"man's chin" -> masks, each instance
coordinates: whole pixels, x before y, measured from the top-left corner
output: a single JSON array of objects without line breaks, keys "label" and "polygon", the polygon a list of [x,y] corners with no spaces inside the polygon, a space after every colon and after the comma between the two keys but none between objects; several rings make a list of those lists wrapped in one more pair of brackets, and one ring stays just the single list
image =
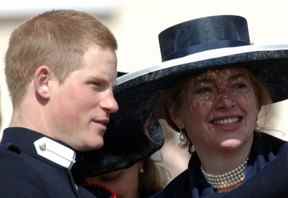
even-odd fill
[{"label": "man's chin", "polygon": [[104,145],[104,141],[102,137],[101,138],[97,137],[97,141],[90,141],[94,139],[93,138],[89,140],[81,147],[81,151],[97,150],[103,147]]}]

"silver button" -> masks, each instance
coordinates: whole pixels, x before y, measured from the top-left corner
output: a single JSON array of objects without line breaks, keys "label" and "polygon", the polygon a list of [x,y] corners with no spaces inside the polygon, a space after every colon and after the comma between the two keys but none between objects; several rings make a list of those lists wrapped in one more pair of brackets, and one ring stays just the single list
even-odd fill
[{"label": "silver button", "polygon": [[46,144],[44,143],[39,146],[39,147],[41,151],[45,151],[46,149]]}]

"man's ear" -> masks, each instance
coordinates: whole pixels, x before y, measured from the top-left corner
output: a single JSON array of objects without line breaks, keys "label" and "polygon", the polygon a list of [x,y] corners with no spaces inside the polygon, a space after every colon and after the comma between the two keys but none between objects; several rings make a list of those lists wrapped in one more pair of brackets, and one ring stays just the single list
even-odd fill
[{"label": "man's ear", "polygon": [[49,81],[51,78],[52,73],[49,67],[44,65],[41,65],[35,70],[34,75],[34,84],[35,92],[37,96],[43,99],[48,99],[50,98],[49,89]]}]

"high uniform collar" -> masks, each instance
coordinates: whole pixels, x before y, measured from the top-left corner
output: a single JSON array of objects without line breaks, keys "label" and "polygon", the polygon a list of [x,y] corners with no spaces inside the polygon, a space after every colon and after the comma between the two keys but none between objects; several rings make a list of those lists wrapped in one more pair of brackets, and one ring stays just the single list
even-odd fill
[{"label": "high uniform collar", "polygon": [[71,148],[64,144],[58,141],[52,139],[40,133],[26,128],[16,127],[12,127],[4,130],[3,138],[1,142],[9,148],[13,148],[13,150],[17,150],[20,154],[22,152],[37,158],[43,158],[49,162],[60,166],[65,168],[70,169],[75,162],[76,154]]}]

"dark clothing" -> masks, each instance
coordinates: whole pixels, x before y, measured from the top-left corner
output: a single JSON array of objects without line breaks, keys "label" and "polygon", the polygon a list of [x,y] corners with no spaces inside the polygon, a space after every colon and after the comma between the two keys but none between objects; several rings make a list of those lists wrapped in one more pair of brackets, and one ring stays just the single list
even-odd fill
[{"label": "dark clothing", "polygon": [[[97,185],[95,184],[91,185],[90,183],[90,186],[86,186],[84,185],[85,188],[97,197],[106,198],[118,198],[119,196],[114,192],[110,190],[104,186],[100,186],[99,184]],[[139,198],[148,198],[155,194],[154,192],[140,192]]]},{"label": "dark clothing", "polygon": [[263,133],[257,133],[256,131],[254,140],[248,161],[247,167],[245,172],[246,178],[243,185],[233,191],[225,193],[217,193],[205,179],[200,169],[200,162],[197,155],[193,154],[189,163],[189,168],[176,178],[161,192],[155,197],[160,198],[168,197],[171,198],[175,197],[188,198],[214,198],[219,197],[232,198],[263,197],[267,198],[288,197],[288,190],[287,186],[288,182],[288,174],[286,170],[288,167],[288,143]]},{"label": "dark clothing", "polygon": [[38,139],[43,137],[42,134],[23,128],[9,128],[4,131],[3,138],[0,147],[0,197],[11,198],[80,198],[85,197],[90,198],[95,197],[84,189],[75,185],[70,170],[38,155],[33,144]]}]

